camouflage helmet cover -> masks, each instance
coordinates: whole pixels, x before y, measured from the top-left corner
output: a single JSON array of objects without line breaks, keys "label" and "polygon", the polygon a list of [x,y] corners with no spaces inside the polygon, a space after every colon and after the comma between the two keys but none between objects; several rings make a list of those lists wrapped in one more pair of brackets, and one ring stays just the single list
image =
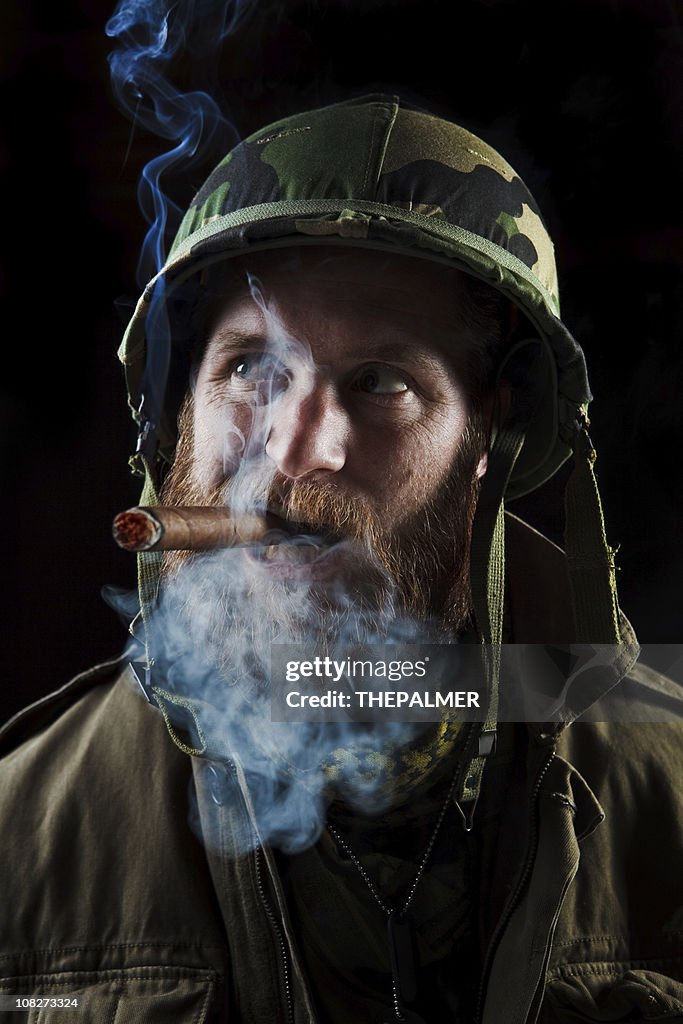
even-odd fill
[{"label": "camouflage helmet cover", "polygon": [[[512,168],[496,151],[465,129],[433,115],[404,106],[396,97],[372,94],[288,117],[255,132],[226,156],[211,173],[187,210],[165,266],[142,295],[118,353],[126,368],[130,404],[138,423],[146,361],[154,340],[154,327],[146,324],[154,290],[162,283],[167,297],[212,262],[251,251],[294,245],[339,244],[384,249],[452,264],[497,288],[522,310],[541,342],[530,385],[538,391],[537,409],[505,494],[509,499],[528,492],[550,477],[570,454],[578,418],[591,400],[583,353],[559,318],[559,300],[553,245],[531,194]],[[161,455],[170,460],[175,446],[177,406],[167,399],[156,424]]]}]

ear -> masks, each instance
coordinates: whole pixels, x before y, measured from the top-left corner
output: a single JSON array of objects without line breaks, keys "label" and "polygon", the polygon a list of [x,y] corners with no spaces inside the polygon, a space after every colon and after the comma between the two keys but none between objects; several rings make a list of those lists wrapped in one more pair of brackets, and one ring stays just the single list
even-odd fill
[{"label": "ear", "polygon": [[501,380],[485,399],[482,406],[482,414],[487,427],[487,439],[486,450],[482,455],[477,466],[476,475],[479,480],[485,475],[488,465],[488,452],[498,430],[505,420],[509,412],[511,401],[511,393],[509,385]]}]

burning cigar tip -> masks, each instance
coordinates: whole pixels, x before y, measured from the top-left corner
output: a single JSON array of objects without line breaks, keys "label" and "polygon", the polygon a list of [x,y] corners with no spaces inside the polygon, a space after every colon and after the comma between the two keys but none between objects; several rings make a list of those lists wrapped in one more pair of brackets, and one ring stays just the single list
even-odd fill
[{"label": "burning cigar tip", "polygon": [[112,529],[114,539],[119,546],[128,551],[135,552],[155,550],[208,550],[264,540],[271,530],[284,530],[285,522],[273,513],[245,512],[237,515],[224,507],[182,506],[159,506],[147,507],[139,506],[118,513],[113,520]]},{"label": "burning cigar tip", "polygon": [[143,507],[136,507],[118,513],[113,520],[112,531],[114,539],[121,548],[132,552],[149,550],[160,540],[163,534],[163,528],[161,524],[151,511]]}]

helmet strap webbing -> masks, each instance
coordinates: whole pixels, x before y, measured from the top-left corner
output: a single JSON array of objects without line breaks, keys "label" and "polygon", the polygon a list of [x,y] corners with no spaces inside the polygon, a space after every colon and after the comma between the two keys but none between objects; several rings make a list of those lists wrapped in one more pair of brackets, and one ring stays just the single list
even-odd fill
[{"label": "helmet strap webbing", "polygon": [[[180,750],[193,756],[200,756],[207,750],[207,742],[202,729],[196,701],[173,693],[157,685],[152,685],[152,669],[154,662],[151,639],[151,618],[158,604],[162,557],[161,551],[144,551],[137,554],[138,591],[142,624],[142,635],[145,650],[144,663],[146,678],[143,690],[148,700],[159,709],[164,719],[171,739]],[[144,469],[144,482],[140,500],[142,506],[159,505],[158,491],[148,461],[144,456],[140,456],[138,464]],[[176,729],[173,722],[179,707],[193,720],[195,733],[200,745],[190,746]],[[191,735],[187,726],[186,734]]]},{"label": "helmet strap webbing", "polygon": [[[158,596],[162,556],[160,552],[152,551],[144,551],[137,554],[137,569],[138,591],[143,629],[143,635],[147,667],[151,669],[152,659],[150,644],[150,621]],[[144,482],[139,505],[146,506],[159,505],[159,497],[150,467],[146,459],[142,458],[144,469]]]},{"label": "helmet strap webbing", "polygon": [[575,623],[575,638],[577,643],[618,644],[622,642],[619,626],[619,613],[616,582],[615,556],[618,549],[611,548],[607,542],[603,511],[594,468],[597,455],[587,432],[588,421],[583,417],[574,440],[574,467],[565,489],[565,546]]},{"label": "helmet strap webbing", "polygon": [[471,578],[473,609],[480,641],[488,694],[486,719],[478,736],[473,758],[470,762],[461,799],[476,804],[487,756],[491,753],[497,728],[501,647],[503,635],[505,580],[505,542],[504,495],[516,460],[524,444],[527,422],[518,422],[500,428],[489,450],[487,468],[481,485],[473,527],[471,546]]}]

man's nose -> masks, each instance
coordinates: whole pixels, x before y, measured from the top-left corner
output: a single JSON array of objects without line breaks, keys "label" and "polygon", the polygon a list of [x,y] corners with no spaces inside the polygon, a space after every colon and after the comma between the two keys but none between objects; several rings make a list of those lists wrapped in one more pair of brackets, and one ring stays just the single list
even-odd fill
[{"label": "man's nose", "polygon": [[266,453],[282,474],[294,479],[309,475],[317,471],[338,472],[345,464],[350,425],[348,415],[340,403],[333,386],[328,382],[318,382],[306,388],[292,387],[290,391],[280,397],[274,410],[270,432],[266,446]]}]

